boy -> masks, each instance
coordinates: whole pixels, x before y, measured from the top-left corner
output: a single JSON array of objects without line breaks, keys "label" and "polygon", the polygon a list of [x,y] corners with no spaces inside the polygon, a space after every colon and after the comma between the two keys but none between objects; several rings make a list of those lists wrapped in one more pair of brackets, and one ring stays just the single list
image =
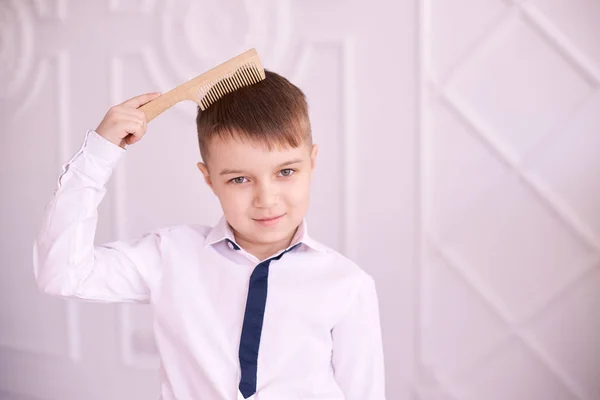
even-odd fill
[{"label": "boy", "polygon": [[137,108],[160,94],[140,95],[110,109],[95,131],[87,131],[83,146],[64,167],[42,228],[34,244],[34,274],[41,289],[47,294],[107,302],[148,302],[154,310],[154,332],[161,359],[161,391],[163,400],[217,400],[221,399],[288,400],[381,400],[385,399],[383,357],[377,296],[373,279],[352,262],[308,236],[304,217],[309,203],[309,189],[318,149],[312,142],[307,103],[301,90],[279,75],[266,70],[266,80],[228,94],[197,116],[197,126],[202,162],[197,165],[220,202],[224,214],[217,226],[180,225],[157,230],[131,242],[117,241],[94,247],[97,211],[113,168],[126,152],[126,147],[142,139],[146,130],[145,115]]}]

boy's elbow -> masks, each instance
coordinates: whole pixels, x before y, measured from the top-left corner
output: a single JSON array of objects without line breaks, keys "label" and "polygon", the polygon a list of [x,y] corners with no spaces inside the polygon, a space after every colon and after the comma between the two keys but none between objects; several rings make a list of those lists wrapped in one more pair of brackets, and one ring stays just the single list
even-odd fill
[{"label": "boy's elbow", "polygon": [[38,288],[42,293],[53,296],[65,297],[71,295],[72,291],[68,282],[68,277],[63,275],[63,276],[53,274],[43,268],[36,268],[34,271],[34,279]]},{"label": "boy's elbow", "polygon": [[58,268],[46,257],[41,256],[37,241],[33,247],[33,274],[36,285],[41,292],[48,295],[64,297],[72,295],[72,288],[69,281],[69,274],[60,272],[64,268]]},{"label": "boy's elbow", "polygon": [[64,279],[57,277],[46,277],[42,275],[38,275],[35,279],[38,288],[42,293],[53,296],[66,297],[72,294],[68,286],[64,283]]}]

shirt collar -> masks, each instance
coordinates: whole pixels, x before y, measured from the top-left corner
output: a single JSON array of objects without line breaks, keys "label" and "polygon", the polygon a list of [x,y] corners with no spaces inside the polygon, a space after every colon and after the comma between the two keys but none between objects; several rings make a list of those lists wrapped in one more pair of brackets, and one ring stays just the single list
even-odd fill
[{"label": "shirt collar", "polygon": [[[214,227],[210,229],[205,241],[205,247],[224,241],[229,242],[237,251],[242,247],[237,244],[231,227],[224,216],[222,216],[218,223]],[[294,237],[288,249],[300,243],[315,251],[323,253],[327,253],[327,249],[325,246],[311,238],[308,234],[307,224],[305,219],[303,219],[294,236]]]}]

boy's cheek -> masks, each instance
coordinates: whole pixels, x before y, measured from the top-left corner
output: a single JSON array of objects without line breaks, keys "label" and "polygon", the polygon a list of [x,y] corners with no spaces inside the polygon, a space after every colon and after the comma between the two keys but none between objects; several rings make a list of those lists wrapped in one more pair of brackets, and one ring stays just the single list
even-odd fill
[{"label": "boy's cheek", "polygon": [[289,206],[298,207],[303,207],[308,203],[310,191],[308,185],[298,185],[292,188],[288,188],[285,196],[286,202]]},{"label": "boy's cheek", "polygon": [[308,197],[310,193],[311,181],[309,177],[307,176],[303,176],[301,180],[300,178],[293,187],[292,190],[297,198],[304,198]]},{"label": "boy's cheek", "polygon": [[235,190],[235,188],[230,188],[224,191],[220,199],[222,204],[224,208],[228,208],[228,211],[235,213],[239,213],[246,209],[248,205],[251,201],[248,197],[248,193],[242,190]]}]

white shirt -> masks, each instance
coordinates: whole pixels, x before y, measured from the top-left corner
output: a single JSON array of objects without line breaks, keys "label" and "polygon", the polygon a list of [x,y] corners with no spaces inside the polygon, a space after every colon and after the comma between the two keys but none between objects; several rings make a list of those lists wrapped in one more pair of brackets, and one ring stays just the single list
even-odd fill
[{"label": "white shirt", "polygon": [[[150,232],[134,241],[118,241],[94,246],[94,240],[98,217],[97,208],[106,193],[105,186],[114,168],[126,151],[89,130],[86,134],[83,146],[64,167],[57,188],[48,205],[43,225],[34,243],[34,273],[39,287],[47,294],[93,301],[150,303],[154,316],[154,333],[161,360],[161,391],[163,400],[226,400],[244,399],[238,388],[241,377],[238,354],[250,275],[259,260],[242,249],[236,250],[234,235],[224,218],[213,228],[197,225],[180,225]],[[253,400],[385,400],[383,355],[376,288],[372,277],[345,257],[309,237],[303,221],[292,243],[301,245],[269,264],[268,293],[258,359],[257,386]]]}]

